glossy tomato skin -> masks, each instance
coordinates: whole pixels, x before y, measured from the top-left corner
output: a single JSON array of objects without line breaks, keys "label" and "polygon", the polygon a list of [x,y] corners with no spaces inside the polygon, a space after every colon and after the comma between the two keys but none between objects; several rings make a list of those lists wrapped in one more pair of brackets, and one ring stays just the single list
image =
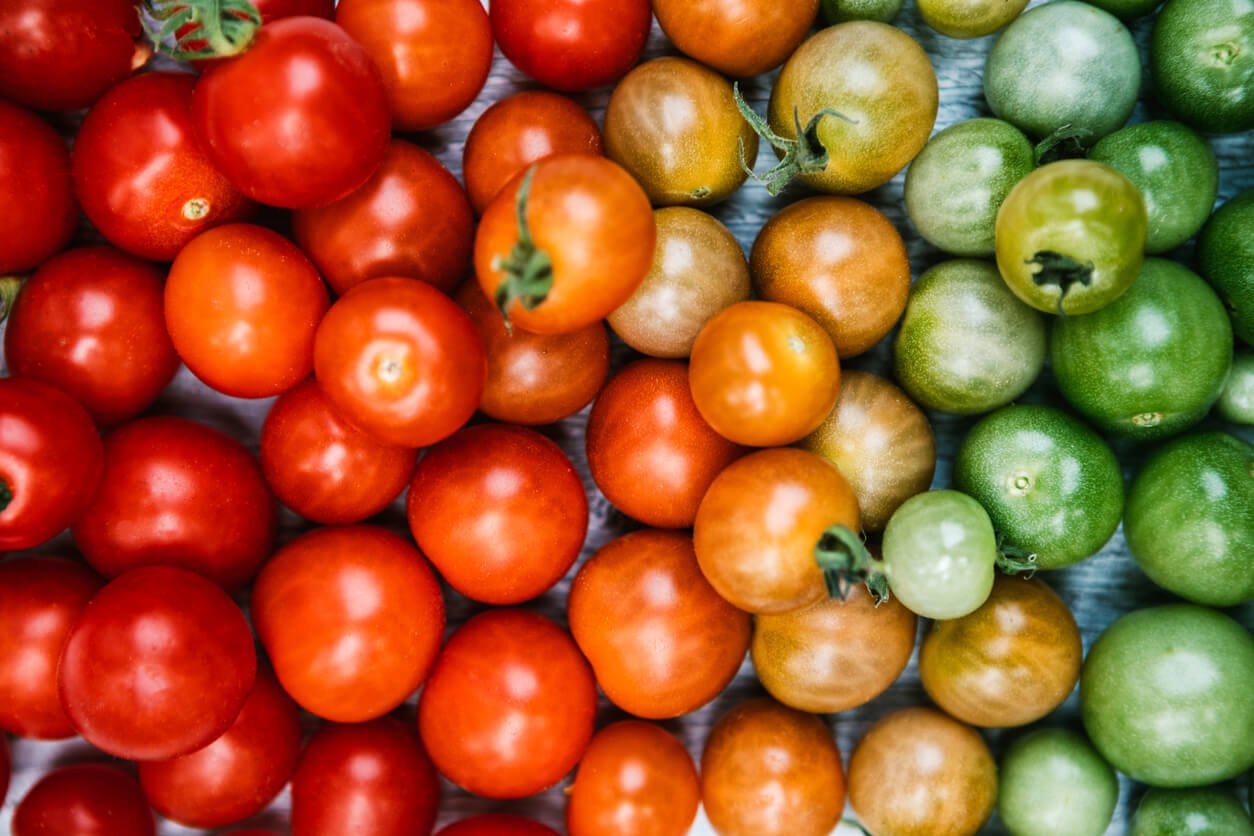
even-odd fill
[{"label": "glossy tomato skin", "polygon": [[292,836],[341,836],[352,833],[368,833],[374,836],[427,836],[434,826],[440,795],[439,780],[430,760],[410,728],[394,717],[383,717],[366,723],[350,725],[328,724],[319,729],[309,741],[292,780]]},{"label": "glossy tomato skin", "polygon": [[82,563],[59,557],[13,558],[0,563],[0,728],[18,736],[37,739],[64,739],[76,733],[61,704],[56,685],[57,666],[66,640],[86,604],[105,583],[102,579]]},{"label": "glossy tomato skin", "polygon": [[0,171],[4,172],[0,182],[0,274],[34,268],[61,250],[69,243],[78,222],[79,209],[73,193],[69,153],[61,136],[37,115],[0,99]]},{"label": "glossy tomato skin", "polygon": [[138,760],[161,760],[188,754],[218,738],[233,724],[254,684],[257,664],[252,635],[242,612],[220,588],[194,572],[166,566],[149,566],[131,570],[105,586],[88,604],[69,637],[59,664],[58,685],[63,705],[78,732],[93,745],[117,757]]},{"label": "glossy tomato skin", "polygon": [[402,140],[392,140],[380,166],[365,184],[347,196],[331,204],[293,213],[293,235],[338,296],[372,277],[399,276],[421,279],[449,294],[469,272],[474,220],[465,193],[455,177],[425,150]]},{"label": "glossy tomato skin", "polygon": [[418,724],[423,742],[440,772],[453,782],[478,795],[498,799],[529,796],[557,783],[578,762],[592,737],[596,711],[596,686],[592,671],[568,634],[543,616],[517,609],[491,609],[468,620],[449,638],[418,702]]},{"label": "glossy tomato skin", "polygon": [[83,405],[97,424],[108,427],[139,415],[151,405],[176,374],[180,362],[166,329],[163,302],[163,275],[154,266],[107,246],[77,248],[51,258],[26,282],[9,317],[5,338],[6,359],[13,374],[34,377],[63,389]]},{"label": "glossy tomato skin", "polygon": [[303,16],[276,21],[259,29],[249,50],[237,57],[214,65],[199,80],[192,100],[195,130],[205,144],[211,160],[247,197],[273,206],[296,209],[323,205],[344,197],[367,181],[384,157],[390,136],[390,111],[381,75],[365,50],[341,28],[323,19]]},{"label": "glossy tomato skin", "polygon": [[1011,831],[1022,836],[1053,836],[1062,832],[1078,836],[1102,836],[1110,824],[1119,798],[1119,784],[1114,771],[1081,733],[1065,728],[1040,728],[1017,740],[1007,749],[1000,763],[998,813]]},{"label": "glossy tomato skin", "polygon": [[397,535],[375,526],[317,528],[282,547],[266,564],[252,589],[252,622],[286,692],[306,710],[334,722],[362,722],[382,716],[408,698],[426,678],[438,652],[444,629],[444,603],[437,579],[417,549]]},{"label": "glossy tomato skin", "polygon": [[158,72],[136,76],[113,87],[91,110],[76,135],[73,158],[75,192],[88,219],[110,242],[129,253],[152,261],[170,261],[196,235],[211,227],[246,218],[255,208],[210,161],[192,127],[191,106],[195,77],[184,73]]},{"label": "glossy tomato skin", "polygon": [[253,688],[230,728],[206,747],[169,761],[148,761],[138,764],[139,778],[146,798],[164,817],[190,827],[217,828],[237,823],[263,810],[294,774],[301,748],[302,734],[298,707],[281,688],[270,669],[259,667]]},{"label": "glossy tomato skin", "polygon": [[728,76],[745,78],[763,73],[782,64],[808,34],[818,9],[818,0],[803,0],[791,3],[777,3],[766,0],[743,2],[736,0],[654,0],[652,5],[660,26],[669,39],[684,53]]},{"label": "glossy tomato skin", "polygon": [[557,836],[556,832],[546,826],[525,818],[509,814],[482,814],[458,821],[442,828],[436,836]]},{"label": "glossy tomato skin", "polygon": [[418,460],[414,449],[381,444],[340,415],[312,378],[281,395],[272,406],[261,429],[260,460],[267,483],[284,504],[308,520],[324,524],[357,523],[383,510],[398,496],[410,480]]},{"label": "glossy tomato skin", "polygon": [[14,811],[12,822],[12,836],[41,836],[46,833],[64,836],[151,836],[157,832],[154,816],[136,780],[118,767],[101,763],[82,763],[58,768],[48,773],[28,791]]},{"label": "glossy tomato skin", "polygon": [[69,396],[50,385],[30,378],[0,378],[0,499],[0,549],[21,550],[42,544],[78,520],[89,506],[103,469],[102,445],[88,414]]}]

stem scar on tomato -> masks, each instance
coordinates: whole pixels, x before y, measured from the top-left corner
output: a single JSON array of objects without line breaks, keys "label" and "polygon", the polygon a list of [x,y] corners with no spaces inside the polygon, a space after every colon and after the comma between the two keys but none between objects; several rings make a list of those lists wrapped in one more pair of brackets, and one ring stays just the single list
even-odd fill
[{"label": "stem scar on tomato", "polygon": [[803,129],[800,120],[798,108],[794,108],[794,117],[797,139],[782,138],[772,130],[767,122],[748,105],[739,91],[739,85],[736,81],[733,85],[733,96],[737,107],[745,119],[756,133],[773,147],[783,153],[780,161],[763,175],[754,174],[751,164],[746,160],[743,140],[738,139],[738,155],[741,166],[750,177],[766,184],[768,195],[778,196],[789,183],[798,176],[820,172],[826,168],[830,158],[829,152],[819,139],[817,130],[824,117],[831,116],[852,124],[857,122],[831,108],[825,108],[817,112]]},{"label": "stem scar on tomato", "polygon": [[1048,250],[1037,251],[1031,259],[1026,260],[1025,264],[1034,265],[1041,268],[1031,275],[1033,280],[1038,286],[1055,285],[1059,288],[1057,307],[1060,316],[1064,316],[1063,303],[1070,288],[1077,284],[1089,286],[1093,278],[1094,266],[1092,262],[1081,263],[1068,255]]},{"label": "stem scar on tomato", "polygon": [[[248,48],[257,30],[263,23],[257,8],[248,0],[144,0],[144,9],[148,15],[140,13],[140,20],[146,34],[152,41],[156,50],[176,60],[188,61],[212,58],[224,58],[239,54]],[[160,24],[159,29],[149,22],[149,17]],[[187,26],[182,35],[177,32]]]},{"label": "stem scar on tomato", "polygon": [[495,291],[495,302],[504,320],[507,331],[512,330],[508,310],[515,300],[526,310],[532,310],[545,301],[553,285],[553,265],[548,253],[534,244],[526,218],[526,213],[532,180],[536,167],[533,163],[527,170],[519,186],[515,203],[518,231],[518,239],[508,256],[495,258],[492,263],[492,269],[502,271],[507,274]]}]

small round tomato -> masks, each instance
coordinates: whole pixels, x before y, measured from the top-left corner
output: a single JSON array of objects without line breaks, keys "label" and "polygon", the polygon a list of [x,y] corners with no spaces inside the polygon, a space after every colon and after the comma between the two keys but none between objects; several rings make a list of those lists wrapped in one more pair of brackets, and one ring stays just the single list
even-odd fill
[{"label": "small round tomato", "polygon": [[857,20],[872,20],[889,24],[897,15],[904,4],[904,0],[821,0],[821,10],[823,18],[829,25]]},{"label": "small round tomato", "polygon": [[438,831],[437,836],[559,836],[551,828],[526,818],[509,814],[482,814],[459,820]]},{"label": "small round tomato", "polygon": [[1110,825],[1119,796],[1119,784],[1115,773],[1082,734],[1063,728],[1042,728],[1018,739],[1008,748],[1000,764],[998,812],[1005,825],[1018,836],[1056,836],[1064,833],[1073,836],[1102,836]]},{"label": "small round tomato", "polygon": [[1236,133],[1254,128],[1254,8],[1246,3],[1226,0],[1169,0],[1155,19],[1149,48],[1150,70],[1156,96],[1168,109],[1199,130],[1211,133]]},{"label": "small round tomato", "polygon": [[12,836],[42,836],[47,833],[62,836],[153,836],[157,830],[152,811],[137,781],[121,768],[103,763],[83,763],[57,768],[47,773],[30,789],[13,811]]},{"label": "small round tomato", "polygon": [[1248,426],[1254,426],[1254,351],[1247,349],[1239,349],[1234,352],[1232,369],[1224,390],[1215,406],[1215,414],[1227,421]]},{"label": "small round tomato", "polygon": [[952,38],[978,38],[992,33],[1014,20],[1023,10],[1028,0],[919,0],[919,11],[925,23],[937,31]]},{"label": "small round tomato", "polygon": [[397,535],[380,528],[365,525],[314,529],[283,546],[266,564],[252,588],[251,611],[254,627],[286,692],[309,712],[336,722],[361,722],[379,717],[400,705],[427,677],[439,649],[445,623],[443,598],[437,579],[417,549]]},{"label": "small round tomato", "polygon": [[356,286],[332,305],[318,327],[314,348],[314,367],[318,383],[337,410],[352,422],[383,443],[412,448],[430,445],[452,434],[472,416],[479,401],[487,372],[485,349],[470,318],[445,295],[427,283],[407,278],[375,278]]},{"label": "small round tomato", "polygon": [[1197,240],[1198,270],[1212,285],[1225,303],[1230,315],[1234,333],[1248,345],[1254,345],[1254,278],[1254,237],[1247,233],[1254,223],[1254,188],[1234,196],[1218,208],[1204,226]]},{"label": "small round tomato", "polygon": [[1220,788],[1165,789],[1151,788],[1141,799],[1131,820],[1130,836],[1153,836],[1168,833],[1207,834],[1231,836],[1254,836],[1254,826],[1240,802],[1230,791]]},{"label": "small round tomato", "polygon": [[653,0],[653,10],[664,33],[679,50],[728,76],[745,78],[767,72],[784,62],[808,34],[816,16],[818,0],[778,3],[771,0],[700,0]]},{"label": "small round tomato", "polygon": [[70,157],[63,139],[51,126],[35,114],[0,99],[0,198],[0,274],[31,269],[53,256],[68,244],[77,226],[79,214],[72,187]]}]

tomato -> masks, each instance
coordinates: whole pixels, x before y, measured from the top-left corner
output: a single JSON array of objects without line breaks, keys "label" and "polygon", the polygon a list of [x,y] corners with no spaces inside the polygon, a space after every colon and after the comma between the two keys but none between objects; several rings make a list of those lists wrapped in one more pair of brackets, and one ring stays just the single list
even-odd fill
[{"label": "tomato", "polygon": [[655,223],[646,194],[629,174],[610,160],[583,154],[560,154],[541,159],[500,191],[484,213],[475,237],[474,266],[481,287],[509,321],[525,330],[545,334],[568,333],[592,324],[626,301],[642,282],[651,265],[656,241]]},{"label": "tomato", "polygon": [[784,4],[760,0],[653,0],[653,10],[664,33],[679,50],[728,76],[745,78],[766,72],[782,64],[808,34],[816,15],[818,0],[805,0]]},{"label": "tomato", "polygon": [[294,836],[343,836],[350,833],[367,833],[373,836],[416,836],[431,832],[436,818],[441,791],[437,775],[430,760],[410,728],[394,717],[383,717],[367,723],[351,725],[324,724],[309,740],[292,780],[291,831]]},{"label": "tomato", "polygon": [[840,753],[828,727],[820,718],[787,708],[770,699],[760,698],[740,703],[722,716],[710,731],[701,759],[702,801],[711,823],[718,833],[729,836],[786,834],[793,836],[828,834],[836,827],[844,807],[845,785]]},{"label": "tomato", "polygon": [[745,301],[727,307],[706,322],[693,345],[689,373],[692,396],[700,415],[720,434],[738,444],[765,447],[789,444],[814,431],[831,411],[839,394],[840,370],[836,349],[826,330],[807,314],[785,304],[765,301]]},{"label": "tomato", "polygon": [[1011,293],[994,265],[981,260],[947,260],[924,273],[912,286],[905,314],[894,342],[894,375],[908,394],[924,407],[957,414],[979,414],[1002,406],[1021,396],[1034,382],[1044,366],[1046,343],[1045,318]]},{"label": "tomato", "polygon": [[1224,390],[1215,406],[1215,413],[1220,417],[1237,424],[1254,425],[1254,351],[1247,349],[1239,349],[1234,353],[1233,366]]},{"label": "tomato", "polygon": [[1110,825],[1119,796],[1119,785],[1114,771],[1101,757],[1083,735],[1066,728],[1042,728],[1016,740],[1004,753],[1000,766],[998,812],[1005,825],[1014,833],[1023,836],[1055,836],[1064,832],[1076,836],[1102,836]]},{"label": "tomato", "polygon": [[374,277],[399,276],[421,279],[449,294],[469,271],[474,220],[465,194],[455,177],[430,153],[407,142],[393,139],[380,166],[363,186],[341,200],[322,207],[299,210],[292,215],[294,236],[337,294],[342,295],[352,287]]},{"label": "tomato", "polygon": [[498,310],[488,301],[476,280],[472,277],[461,285],[454,298],[471,319],[486,349],[488,369],[479,408],[484,414],[501,421],[530,425],[551,424],[576,413],[593,400],[609,373],[609,338],[604,324],[599,321],[567,334],[541,335],[507,327]]},{"label": "tomato", "polygon": [[755,618],[751,650],[756,675],[768,692],[786,706],[813,713],[836,713],[863,705],[888,689],[906,667],[915,645],[916,616],[894,599],[877,606],[864,585],[856,585],[845,600],[827,597],[812,606],[780,614],[760,614]]},{"label": "tomato", "polygon": [[557,836],[556,832],[546,826],[522,817],[508,814],[483,814],[460,820],[441,829],[436,836]]},{"label": "tomato", "polygon": [[1254,188],[1241,193],[1227,201],[1217,209],[1202,229],[1197,242],[1198,270],[1211,284],[1223,299],[1231,317],[1233,330],[1247,345],[1254,345],[1254,278],[1254,243],[1247,231],[1254,222]]},{"label": "tomato", "polygon": [[889,24],[900,11],[905,0],[821,0],[821,10],[823,18],[829,25],[857,20],[871,20]]},{"label": "tomato", "polygon": [[101,476],[103,465],[102,443],[88,414],[69,396],[47,384],[27,378],[0,378],[0,549],[18,550],[40,545],[77,521],[88,507]]},{"label": "tomato", "polygon": [[161,272],[151,265],[108,247],[87,247],[68,251],[51,259],[25,283],[9,319],[5,339],[5,354],[11,373],[51,383],[74,397],[98,424],[106,426],[125,421],[145,411],[172,380],[180,364],[167,332],[163,308],[163,278]]},{"label": "tomato", "polygon": [[406,511],[410,529],[419,545],[452,588],[472,599],[498,605],[520,603],[542,594],[563,577],[580,553],[588,528],[588,504],[581,479],[567,456],[554,442],[532,430],[508,425],[488,424],[466,428],[429,449],[419,463],[408,491]]},{"label": "tomato", "polygon": [[493,38],[487,14],[479,0],[341,0],[336,11],[336,23],[364,48],[381,71],[388,94],[394,130],[408,132],[426,130],[448,122],[473,102],[487,79],[492,62]]},{"label": "tomato", "polygon": [[853,751],[848,770],[848,797],[861,825],[873,833],[976,833],[992,813],[997,794],[996,766],[987,746],[974,730],[934,710],[923,708],[904,708],[881,719],[866,732]]},{"label": "tomato", "polygon": [[24,737],[38,739],[63,739],[76,734],[61,704],[56,687],[57,666],[65,643],[82,610],[105,582],[82,563],[59,557],[14,558],[0,563],[0,729]]},{"label": "tomato", "polygon": [[271,552],[276,536],[277,510],[256,459],[240,443],[212,428],[182,418],[160,416],[141,419],[116,429],[105,438],[102,485],[73,529],[74,540],[89,564],[109,578],[140,566],[171,565],[196,571],[231,591],[244,587]]},{"label": "tomato", "polygon": [[1131,836],[1151,836],[1164,833],[1215,834],[1228,834],[1232,836],[1249,836],[1254,833],[1254,827],[1240,802],[1230,792],[1220,788],[1176,789],[1161,789],[1151,788],[1141,799],[1133,816],[1130,831]]},{"label": "tomato", "polygon": [[646,62],[629,72],[616,86],[610,98],[604,120],[606,154],[622,166],[642,185],[654,206],[681,205],[710,206],[729,198],[748,177],[741,160],[756,160],[759,139],[737,109],[730,84],[720,74],[692,60],[668,56]]},{"label": "tomato", "polygon": [[496,0],[489,9],[493,37],[507,59],[520,70],[548,87],[565,92],[583,91],[609,84],[619,79],[636,63],[644,46],[652,21],[648,0]]},{"label": "tomato", "polygon": [[1189,434],[1156,450],[1133,479],[1124,519],[1124,531],[1129,550],[1140,567],[1157,585],[1196,603],[1219,607],[1234,606],[1254,598],[1254,474],[1254,445],[1224,432]]},{"label": "tomato", "polygon": [[443,598],[437,579],[419,552],[400,536],[372,525],[315,529],[286,544],[267,562],[252,589],[251,612],[256,633],[265,647],[284,690],[307,711],[334,722],[361,722],[379,717],[400,705],[427,677],[439,649],[445,623]]},{"label": "tomato", "polygon": [[107,584],[87,604],[66,642],[57,673],[61,701],[73,725],[88,742],[113,756],[136,760],[161,760],[188,754],[214,741],[233,724],[255,682],[256,660],[252,636],[243,613],[219,587],[193,572],[163,565],[135,568]]},{"label": "tomato", "polygon": [[699,210],[686,207],[666,207],[653,212],[658,236],[652,264],[643,282],[626,302],[607,315],[607,323],[623,341],[639,352],[661,358],[688,358],[698,333],[707,321],[726,307],[749,298],[751,289],[748,265],[739,243],[727,228],[714,217]]},{"label": "tomato", "polygon": [[0,208],[0,274],[32,269],[66,247],[75,232],[79,217],[79,210],[73,193],[69,153],[61,136],[47,123],[35,114],[0,99]]},{"label": "tomato", "polygon": [[6,2],[0,10],[0,97],[37,110],[74,111],[88,106],[113,85],[130,75],[147,61],[153,51],[144,38],[134,0],[21,0]]},{"label": "tomato", "polygon": [[592,666],[601,689],[615,705],[641,718],[668,719],[693,711],[715,698],[735,677],[750,643],[750,617],[722,599],[701,573],[689,534],[646,529],[631,532],[607,544],[581,566],[568,593],[568,620],[573,637]]},{"label": "tomato", "polygon": [[255,208],[210,161],[194,132],[191,113],[195,77],[184,73],[158,72],[136,76],[112,88],[89,112],[75,138],[73,161],[75,191],[89,220],[111,243],[132,254],[155,261],[171,261],[187,243],[208,228],[245,219]]},{"label": "tomato", "polygon": [[607,726],[595,735],[582,759],[569,793],[566,814],[567,829],[571,835],[592,834],[599,836],[663,836],[687,832],[695,817],[700,800],[698,777],[691,758],[678,740],[657,726],[629,719]]},{"label": "tomato", "polygon": [[486,352],[470,318],[446,296],[429,284],[410,278],[375,278],[356,286],[334,303],[318,326],[314,347],[314,367],[319,385],[340,414],[381,442],[413,448],[430,445],[452,434],[472,416],[479,401],[487,371]]},{"label": "tomato", "polygon": [[284,786],[295,770],[301,749],[302,735],[298,707],[282,689],[268,668],[259,667],[253,688],[230,728],[206,747],[173,760],[141,762],[138,766],[140,782],[148,801],[165,817],[190,827],[215,828],[237,823],[263,810]]},{"label": "tomato", "polygon": [[1028,0],[947,0],[920,0],[919,11],[924,21],[931,27],[942,34],[956,38],[977,38],[990,34],[1012,22],[1023,10]]},{"label": "tomato", "polygon": [[1051,333],[1050,358],[1058,388],[1070,404],[1102,430],[1126,438],[1146,440],[1172,435],[1196,423],[1204,416],[1222,392],[1231,364],[1233,335],[1219,297],[1197,276],[1175,262],[1153,258],[1147,259],[1131,289],[1113,304],[1090,316],[1059,318]]},{"label": "tomato", "polygon": [[700,504],[694,528],[694,545],[702,572],[721,596],[740,609],[757,614],[787,612],[816,603],[827,595],[821,570],[815,560],[815,547],[825,530],[837,524],[858,532],[858,505],[852,489],[837,468],[819,456],[803,450],[784,448],[756,451],[728,465],[714,480]]},{"label": "tomato", "polygon": [[1060,0],[1028,11],[1014,21],[997,40],[988,54],[983,77],[984,95],[993,114],[1038,139],[1065,128],[1086,146],[1121,127],[1132,113],[1140,90],[1141,74],[1140,56],[1131,34],[1119,20],[1107,12],[1078,0]]},{"label": "tomato", "polygon": [[1156,17],[1149,47],[1149,66],[1157,98],[1172,112],[1197,129],[1209,133],[1234,133],[1254,128],[1254,6],[1246,0],[1169,0]]},{"label": "tomato", "polygon": [[718,434],[699,414],[689,389],[687,364],[647,358],[630,364],[618,372],[600,393],[589,416],[585,440],[589,470],[596,485],[620,511],[647,525],[662,528],[691,528],[701,501],[712,481],[723,468],[747,451]]},{"label": "tomato", "polygon": [[192,102],[194,125],[212,161],[247,197],[274,206],[296,209],[323,205],[342,198],[365,183],[384,158],[390,137],[390,110],[382,77],[366,50],[335,24],[318,18],[302,16],[275,21],[259,29],[248,51],[230,60],[215,63],[197,82]]},{"label": "tomato", "polygon": [[154,816],[136,780],[118,767],[101,763],[82,763],[57,768],[44,775],[27,793],[13,811],[12,836],[39,836],[56,833],[60,836],[151,836],[157,832]]}]

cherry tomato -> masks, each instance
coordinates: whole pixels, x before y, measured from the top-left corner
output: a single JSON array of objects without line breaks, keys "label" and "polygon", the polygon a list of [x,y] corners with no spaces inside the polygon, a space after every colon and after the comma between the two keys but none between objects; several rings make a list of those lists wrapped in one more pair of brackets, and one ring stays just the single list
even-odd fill
[{"label": "cherry tomato", "polygon": [[1015,741],[1006,751],[1000,764],[998,812],[1006,826],[1014,833],[1024,836],[1053,836],[1064,833],[1080,836],[1102,836],[1110,825],[1119,797],[1119,784],[1115,772],[1081,733],[1064,728],[1041,728]]},{"label": "cherry tomato", "polygon": [[1155,20],[1149,47],[1149,66],[1156,96],[1161,103],[1195,128],[1210,133],[1236,133],[1254,128],[1254,91],[1254,11],[1248,4],[1226,0],[1169,0]]},{"label": "cherry tomato", "polygon": [[791,55],[806,36],[815,20],[819,0],[783,3],[761,0],[653,0],[653,10],[663,31],[679,50],[729,76],[745,78],[766,72],[780,65]]},{"label": "cherry tomato", "polygon": [[69,153],[61,136],[47,123],[34,114],[0,99],[0,187],[0,274],[31,269],[44,262],[68,244],[77,226],[80,212],[73,193]]},{"label": "cherry tomato", "polygon": [[1234,333],[1248,345],[1254,345],[1254,283],[1249,277],[1254,274],[1254,240],[1245,232],[1254,221],[1254,189],[1249,189],[1224,202],[1211,216],[1204,226],[1197,239],[1197,256],[1198,270],[1211,284],[1222,298],[1231,317]]},{"label": "cherry tomato", "polygon": [[491,609],[468,620],[449,637],[418,702],[418,724],[423,742],[440,772],[453,782],[478,795],[494,798],[518,798],[540,792],[560,780],[579,761],[593,734],[597,697],[593,673],[568,634],[543,616],[517,609]]},{"label": "cherry tomato", "polygon": [[61,767],[48,772],[30,789],[13,812],[12,836],[43,836],[50,833],[59,836],[151,836],[157,832],[154,816],[136,780],[118,767],[101,763],[85,763]]},{"label": "cherry tomato", "polygon": [[437,836],[559,836],[556,832],[546,826],[522,817],[508,814],[483,814],[464,819],[449,825],[439,831]]},{"label": "cherry tomato", "polygon": [[925,22],[936,31],[949,37],[966,39],[981,37],[990,34],[1012,22],[1025,8],[1028,0],[919,0],[919,12]]},{"label": "cherry tomato", "polygon": [[314,529],[284,546],[267,562],[252,589],[251,606],[252,622],[285,690],[307,711],[336,722],[360,722],[380,717],[401,704],[426,679],[439,649],[445,623],[443,598],[436,577],[418,551],[398,535],[372,525]]},{"label": "cherry tomato", "polygon": [[1151,788],[1141,799],[1132,818],[1130,836],[1149,836],[1166,833],[1228,834],[1232,836],[1251,836],[1254,832],[1254,826],[1239,800],[1229,790],[1222,788],[1161,789]]},{"label": "cherry tomato", "polygon": [[21,550],[45,543],[81,517],[91,501],[103,469],[102,443],[88,414],[72,398],[52,386],[27,378],[0,379],[0,549]]}]

